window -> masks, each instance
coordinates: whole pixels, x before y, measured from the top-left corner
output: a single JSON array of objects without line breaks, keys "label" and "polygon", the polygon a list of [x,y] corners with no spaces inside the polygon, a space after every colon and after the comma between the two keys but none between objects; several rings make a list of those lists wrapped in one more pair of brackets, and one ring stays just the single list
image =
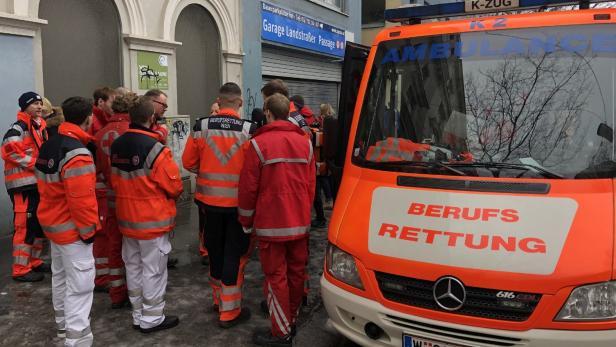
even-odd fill
[{"label": "window", "polygon": [[309,0],[311,1],[322,5],[340,12],[345,12],[345,0]]},{"label": "window", "polygon": [[385,0],[374,0],[370,1],[364,1],[362,4],[362,26],[367,27],[384,26],[385,22],[384,16],[385,6]]}]

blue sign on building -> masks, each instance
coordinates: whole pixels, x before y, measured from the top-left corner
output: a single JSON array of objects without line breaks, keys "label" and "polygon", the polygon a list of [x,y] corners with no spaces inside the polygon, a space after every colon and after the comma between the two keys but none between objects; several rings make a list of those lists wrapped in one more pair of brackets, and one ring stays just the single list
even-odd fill
[{"label": "blue sign on building", "polygon": [[344,57],[345,41],[345,31],[340,29],[305,16],[270,4],[262,2],[262,29],[261,33],[262,39],[274,42],[281,43],[323,53],[341,57]]}]

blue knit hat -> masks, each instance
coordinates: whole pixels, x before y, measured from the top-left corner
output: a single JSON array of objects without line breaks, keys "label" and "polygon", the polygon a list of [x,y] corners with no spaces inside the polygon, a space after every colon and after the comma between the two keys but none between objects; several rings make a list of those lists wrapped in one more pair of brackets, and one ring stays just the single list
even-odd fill
[{"label": "blue knit hat", "polygon": [[20,96],[18,102],[21,109],[21,111],[25,111],[26,108],[33,103],[37,101],[42,101],[42,97],[38,94],[34,92],[26,92]]}]

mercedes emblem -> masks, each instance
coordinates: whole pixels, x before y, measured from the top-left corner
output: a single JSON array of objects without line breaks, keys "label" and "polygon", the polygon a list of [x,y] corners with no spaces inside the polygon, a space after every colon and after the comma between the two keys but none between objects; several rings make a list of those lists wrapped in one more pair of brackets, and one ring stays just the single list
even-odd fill
[{"label": "mercedes emblem", "polygon": [[466,291],[462,282],[454,277],[446,276],[436,281],[433,288],[433,296],[438,306],[447,311],[455,311],[460,309],[464,304],[466,300]]}]

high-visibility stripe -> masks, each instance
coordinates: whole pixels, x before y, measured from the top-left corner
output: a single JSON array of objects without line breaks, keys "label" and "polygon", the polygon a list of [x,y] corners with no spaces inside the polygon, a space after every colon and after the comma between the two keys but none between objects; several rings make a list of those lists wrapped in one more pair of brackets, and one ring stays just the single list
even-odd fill
[{"label": "high-visibility stripe", "polygon": [[104,257],[98,257],[100,258],[95,258],[95,263],[98,264],[107,264],[108,262],[108,258]]},{"label": "high-visibility stripe", "polygon": [[131,290],[128,290],[128,296],[133,297],[141,297],[142,295],[142,290],[140,289],[135,289]]},{"label": "high-visibility stripe", "polygon": [[196,139],[202,137],[202,132],[200,131],[193,131],[192,134],[193,139]]},{"label": "high-visibility stripe", "polygon": [[222,295],[234,295],[242,293],[240,287],[236,286],[232,286],[230,287],[226,286],[222,286]]},{"label": "high-visibility stripe", "polygon": [[290,331],[290,327],[287,319],[274,293],[270,283],[268,283],[268,298],[270,301],[270,311],[274,316],[279,328],[283,334],[287,335]]},{"label": "high-visibility stripe", "polygon": [[123,268],[110,268],[109,270],[109,274],[113,276],[117,276],[124,275],[125,273],[125,269]]},{"label": "high-visibility stripe", "polygon": [[286,335],[288,333],[286,328],[282,322],[282,320],[279,313],[278,312],[274,307],[274,305],[272,301],[272,295],[268,293],[268,300],[267,298],[268,304],[268,310],[271,317],[274,317],[274,321],[275,321],[278,328],[282,333]]},{"label": "high-visibility stripe", "polygon": [[69,339],[79,339],[91,334],[91,330],[90,326],[89,326],[82,330],[83,331],[78,331],[67,329],[66,334],[66,338]]},{"label": "high-visibility stripe", "polygon": [[256,152],[256,153],[260,160],[262,164],[266,161],[265,160],[261,150],[255,139],[253,139],[249,142],[251,142]]},{"label": "high-visibility stripe", "polygon": [[90,165],[86,165],[76,168],[70,168],[65,170],[64,173],[64,178],[68,178],[80,176],[88,174],[91,174],[96,172],[96,167],[92,164],[88,164]]},{"label": "high-visibility stripe", "polygon": [[65,322],[60,322],[62,323],[56,323],[56,327],[58,331],[58,337],[66,337],[65,324]]},{"label": "high-visibility stripe", "polygon": [[18,131],[22,136],[25,135],[29,135],[29,131],[27,129],[23,129],[18,123],[12,125],[11,129]]},{"label": "high-visibility stripe", "polygon": [[16,153],[12,153],[10,156],[14,161],[23,166],[27,166],[33,159],[30,155],[20,156],[20,155]]},{"label": "high-visibility stripe", "polygon": [[237,198],[238,194],[238,187],[215,187],[202,185],[198,184],[197,187],[197,192],[201,194],[213,196],[227,197],[232,198]]},{"label": "high-visibility stripe", "polygon": [[159,296],[161,297],[151,298],[153,299],[148,299],[144,297],[142,302],[143,302],[144,305],[154,306],[165,302],[164,296]]},{"label": "high-visibility stripe", "polygon": [[37,182],[35,177],[33,176],[30,176],[21,178],[17,179],[11,180],[5,182],[5,185],[7,189],[12,189],[21,187],[29,185],[35,185]]},{"label": "high-visibility stripe", "polygon": [[127,228],[139,230],[143,230],[173,226],[175,223],[175,218],[173,217],[168,219],[159,221],[141,222],[133,222],[118,220],[118,225],[122,227]]},{"label": "high-visibility stripe", "polygon": [[52,233],[69,231],[70,230],[76,229],[76,228],[75,224],[71,221],[65,223],[47,226],[48,225],[41,225],[42,229],[46,232]]},{"label": "high-visibility stripe", "polygon": [[[228,137],[235,137],[239,140],[229,148],[226,154],[222,153],[217,144],[212,137],[206,135],[205,141],[210,148],[214,153],[214,154],[219,161],[221,165],[225,166],[231,159],[239,150],[244,142],[239,136],[225,136]],[[241,133],[234,132],[234,133],[241,134]]]},{"label": "high-visibility stripe", "polygon": [[312,160],[313,154],[314,148],[313,150],[312,142],[309,140],[308,139],[309,153],[308,162],[311,162]]},{"label": "high-visibility stripe", "polygon": [[300,226],[302,227],[280,228],[259,229],[255,229],[257,235],[262,236],[272,237],[295,236],[301,235],[306,233],[310,231],[310,226]]},{"label": "high-visibility stripe", "polygon": [[263,165],[269,165],[279,163],[292,163],[307,164],[309,163],[307,159],[301,158],[273,158],[275,159],[270,159],[263,162]]},{"label": "high-visibility stripe", "polygon": [[254,209],[250,210],[243,209],[238,207],[238,214],[241,216],[245,217],[249,217],[253,216],[253,215],[255,211]]},{"label": "high-visibility stripe", "polygon": [[95,187],[97,189],[107,189],[107,187],[105,183],[103,182],[96,182]]},{"label": "high-visibility stripe", "polygon": [[10,136],[3,140],[2,145],[3,146],[8,143],[13,142],[19,142],[23,141],[23,138],[20,136]]},{"label": "high-visibility stripe", "polygon": [[20,255],[18,256],[14,256],[13,259],[13,263],[18,265],[27,266],[29,262],[29,256],[24,256]]},{"label": "high-visibility stripe", "polygon": [[237,300],[228,301],[222,300],[221,304],[220,305],[220,310],[223,311],[229,311],[241,308],[241,299],[235,299]]},{"label": "high-visibility stripe", "polygon": [[32,246],[25,244],[16,244],[18,245],[13,245],[13,250],[15,251],[19,251],[24,252],[29,254],[31,252],[32,248]]},{"label": "high-visibility stripe", "polygon": [[300,125],[298,121],[293,117],[289,116],[288,118],[288,122],[289,121],[295,125],[299,127],[300,127]]},{"label": "high-visibility stripe", "polygon": [[41,257],[42,253],[42,249],[33,249],[32,252],[31,257],[37,259],[39,259]]},{"label": "high-visibility stripe", "polygon": [[112,173],[120,176],[124,179],[135,179],[135,178],[147,176],[147,171],[144,169],[138,169],[131,171],[124,171],[119,169],[115,167],[112,167]]},{"label": "high-visibility stripe", "polygon": [[37,169],[35,169],[35,174],[37,178],[48,183],[56,183],[61,181],[61,178],[59,174],[46,174]]},{"label": "high-visibility stripe", "polygon": [[96,225],[91,225],[93,226],[79,227],[78,229],[80,234],[82,235],[86,235],[96,230]]},{"label": "high-visibility stripe", "polygon": [[145,162],[145,164],[146,168],[151,169],[153,165],[155,160],[165,147],[165,146],[160,143],[161,142],[156,142],[146,157]]},{"label": "high-visibility stripe", "polygon": [[59,172],[61,172],[64,165],[72,159],[76,157],[77,156],[85,155],[86,156],[90,156],[91,158],[91,154],[89,150],[85,148],[77,148],[66,153],[65,157],[59,162],[58,171]]},{"label": "high-visibility stripe", "polygon": [[240,175],[238,174],[215,173],[202,172],[199,172],[199,173],[198,177],[204,179],[218,181],[228,181],[239,182]]},{"label": "high-visibility stripe", "polygon": [[96,269],[95,275],[97,276],[108,275],[109,273],[109,269],[107,268],[98,268],[100,269]]},{"label": "high-visibility stripe", "polygon": [[9,176],[12,175],[26,172],[25,168],[17,167],[15,168],[4,170],[4,174],[5,176]]},{"label": "high-visibility stripe", "polygon": [[163,315],[163,309],[151,310],[142,309],[142,316],[158,317]]},{"label": "high-visibility stripe", "polygon": [[108,282],[110,283],[110,287],[118,287],[122,286],[126,284],[126,281],[123,279],[117,279],[119,280],[115,280]]}]

